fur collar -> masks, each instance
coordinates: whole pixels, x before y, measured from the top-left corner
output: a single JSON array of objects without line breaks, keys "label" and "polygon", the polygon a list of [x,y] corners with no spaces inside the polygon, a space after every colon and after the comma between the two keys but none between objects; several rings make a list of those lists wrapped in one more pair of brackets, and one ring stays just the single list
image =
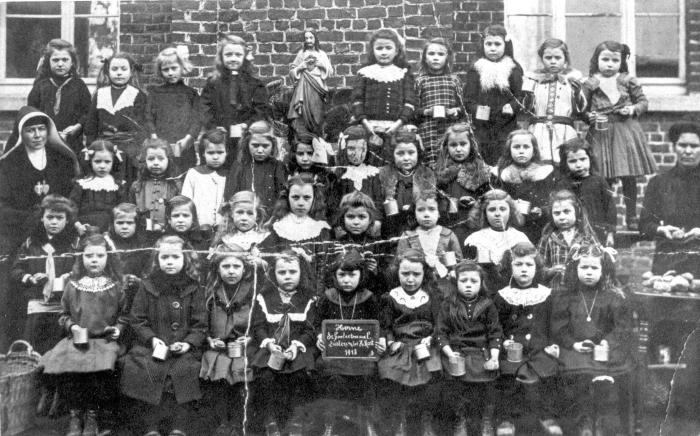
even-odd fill
[{"label": "fur collar", "polygon": [[298,218],[290,213],[272,225],[274,231],[281,237],[288,240],[297,242],[311,239],[319,237],[321,233],[324,229],[330,229],[328,222],[315,220],[307,216],[302,218]]},{"label": "fur collar", "polygon": [[475,70],[479,73],[481,88],[484,92],[494,89],[505,90],[510,88],[509,79],[512,70],[516,68],[516,64],[510,56],[505,56],[497,62],[493,62],[485,58],[481,58],[474,63]]},{"label": "fur collar", "polygon": [[[421,192],[434,191],[436,183],[434,174],[431,169],[419,163],[414,170],[413,179],[413,193],[414,197],[420,194]],[[385,191],[385,196],[387,199],[396,197],[396,189],[399,178],[399,170],[392,164],[383,166],[379,171],[378,176]]]},{"label": "fur collar", "polygon": [[388,83],[400,81],[404,78],[408,71],[406,68],[401,68],[393,64],[388,66],[381,66],[378,64],[374,64],[361,68],[357,73],[362,76],[381,83]]},{"label": "fur collar", "polygon": [[501,172],[500,177],[503,182],[510,183],[535,182],[543,180],[550,176],[554,170],[553,166],[548,164],[535,164],[533,163],[524,168],[522,168],[512,164],[507,167]]},{"label": "fur collar", "polygon": [[545,301],[551,295],[551,289],[542,285],[538,285],[537,287],[533,287],[526,289],[513,288],[509,286],[502,289],[497,293],[509,304],[516,306],[531,306],[539,304]]},{"label": "fur collar", "polygon": [[99,191],[113,192],[118,191],[120,186],[116,180],[111,176],[106,177],[93,177],[80,179],[75,182],[84,190]]}]

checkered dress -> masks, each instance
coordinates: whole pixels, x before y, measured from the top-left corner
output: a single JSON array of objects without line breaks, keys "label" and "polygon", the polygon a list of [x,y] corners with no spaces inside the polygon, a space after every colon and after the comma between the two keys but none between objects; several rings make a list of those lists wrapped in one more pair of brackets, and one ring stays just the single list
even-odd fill
[{"label": "checkered dress", "polygon": [[459,79],[455,76],[444,74],[437,75],[421,74],[416,80],[415,85],[417,101],[417,113],[420,120],[419,131],[425,151],[424,163],[434,169],[439,149],[439,141],[447,129],[455,120],[447,118],[441,119],[435,119],[430,116],[423,116],[424,109],[436,106],[444,106],[448,108],[458,107],[462,109],[459,113],[464,114],[463,106],[461,101],[462,85]]}]

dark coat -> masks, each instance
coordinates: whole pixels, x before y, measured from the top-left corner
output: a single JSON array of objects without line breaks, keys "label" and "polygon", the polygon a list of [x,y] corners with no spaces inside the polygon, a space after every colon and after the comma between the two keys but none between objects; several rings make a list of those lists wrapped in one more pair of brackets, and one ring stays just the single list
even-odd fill
[{"label": "dark coat", "polygon": [[[121,382],[121,391],[129,397],[153,404],[160,404],[167,377],[171,378],[177,402],[181,404],[201,398],[199,379],[201,347],[206,335],[207,327],[207,312],[205,307],[204,292],[195,280],[180,275],[177,280],[168,284],[163,273],[155,273],[150,278],[143,281],[132,306],[130,317],[130,324],[135,334],[136,344],[124,358]],[[169,345],[175,342],[188,342],[191,346],[191,350],[182,355],[171,355],[165,362],[155,361],[152,357],[151,341],[155,336]]]},{"label": "dark coat", "polygon": [[[84,128],[90,106],[91,98],[88,88],[80,77],[72,76],[61,90],[61,98],[58,113],[53,112],[58,88],[49,76],[36,80],[28,96],[27,104],[36,108],[45,113],[54,120],[56,127],[59,131],[78,123]],[[67,138],[68,144],[76,154],[82,148],[83,134],[81,129],[78,134]]]},{"label": "dark coat", "polygon": [[557,182],[557,189],[566,189],[572,191],[581,201],[586,210],[590,224],[595,231],[599,241],[604,242],[607,232],[614,232],[617,224],[617,211],[614,202],[611,189],[605,178],[597,175],[590,175],[589,177],[579,180],[569,177],[564,177]]},{"label": "dark coat", "polygon": [[[286,183],[286,173],[284,164],[281,161],[271,158],[263,162],[243,163],[238,162],[232,165],[229,173],[226,178],[226,183],[224,191],[224,199],[227,201],[234,194],[241,191],[254,191],[259,198],[269,214],[272,210],[278,198]],[[242,151],[247,153],[247,149]]]},{"label": "dark coat", "polygon": [[211,129],[217,127],[222,127],[228,130],[232,124],[245,123],[249,126],[253,121],[264,119],[268,112],[267,105],[267,90],[260,80],[248,74],[242,72],[236,76],[239,80],[238,89],[237,106],[232,105],[230,101],[230,89],[233,77],[228,70],[222,74],[209,78],[203,89],[200,97],[202,121],[206,129]]},{"label": "dark coat", "polygon": [[657,234],[657,229],[661,224],[674,226],[688,230],[700,226],[700,167],[689,171],[677,166],[666,173],[658,175],[652,178],[647,186],[640,218],[640,232],[648,238],[655,240],[656,246],[652,271],[656,274],[662,274],[671,269],[677,270],[679,273],[690,272],[695,275],[700,275],[700,255],[697,254],[700,249],[700,244],[696,241],[685,242],[681,241],[671,241]]}]

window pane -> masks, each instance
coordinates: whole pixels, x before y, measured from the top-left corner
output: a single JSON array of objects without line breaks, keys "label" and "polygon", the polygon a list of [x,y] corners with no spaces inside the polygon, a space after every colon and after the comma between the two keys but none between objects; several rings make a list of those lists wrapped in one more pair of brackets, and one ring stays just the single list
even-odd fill
[{"label": "window pane", "polygon": [[540,44],[547,38],[551,36],[552,22],[552,17],[525,17],[518,16],[509,18],[508,32],[510,33],[513,44],[515,58],[521,65],[526,72],[535,70],[541,67],[537,52]]},{"label": "window pane", "polygon": [[[646,22],[645,18],[636,16],[636,53],[634,53],[636,64],[636,76],[641,77],[652,77],[675,78],[679,77],[679,26],[677,17],[654,17],[652,26]],[[644,30],[654,28],[652,33]]]},{"label": "window pane", "polygon": [[30,2],[25,1],[23,2],[11,2],[7,4],[7,15],[19,14],[40,15],[61,15],[61,3],[58,1],[52,1]]},{"label": "window pane", "polygon": [[551,13],[551,0],[505,0],[505,7],[506,15],[512,14],[516,14]]},{"label": "window pane", "polygon": [[[617,14],[620,13],[620,0],[588,0],[584,1],[576,0],[566,0],[566,13],[604,13],[609,14],[613,13]],[[560,0],[553,0],[558,1]]]},{"label": "window pane", "polygon": [[572,67],[581,71],[582,73],[587,74],[589,69],[589,63],[596,45],[606,40],[612,40],[619,41],[621,34],[621,19],[617,17],[568,17],[566,20],[567,33],[566,40],[569,46],[572,62]]},{"label": "window pane", "polygon": [[33,78],[36,74],[36,68],[44,46],[52,39],[61,37],[60,19],[41,19],[7,18],[6,74],[6,78]]},{"label": "window pane", "polygon": [[637,15],[650,12],[657,13],[679,13],[678,4],[678,0],[635,0],[635,7]]},{"label": "window pane", "polygon": [[102,0],[84,1],[75,1],[75,7],[74,11],[76,15],[108,16],[106,15],[117,16],[119,15],[118,6],[118,0]]},{"label": "window pane", "polygon": [[116,51],[118,39],[118,18],[114,17],[96,17],[92,18],[75,18],[75,44],[78,54],[81,76],[86,77],[97,77],[99,70],[102,66],[102,60],[108,58]]}]

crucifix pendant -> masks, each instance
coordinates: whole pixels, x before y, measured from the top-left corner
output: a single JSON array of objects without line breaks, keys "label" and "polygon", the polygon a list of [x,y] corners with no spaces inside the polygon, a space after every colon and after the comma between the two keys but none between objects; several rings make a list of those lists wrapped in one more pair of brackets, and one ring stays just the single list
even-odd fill
[{"label": "crucifix pendant", "polygon": [[586,322],[591,322],[592,320],[590,316],[588,316],[586,320],[588,321]]}]

